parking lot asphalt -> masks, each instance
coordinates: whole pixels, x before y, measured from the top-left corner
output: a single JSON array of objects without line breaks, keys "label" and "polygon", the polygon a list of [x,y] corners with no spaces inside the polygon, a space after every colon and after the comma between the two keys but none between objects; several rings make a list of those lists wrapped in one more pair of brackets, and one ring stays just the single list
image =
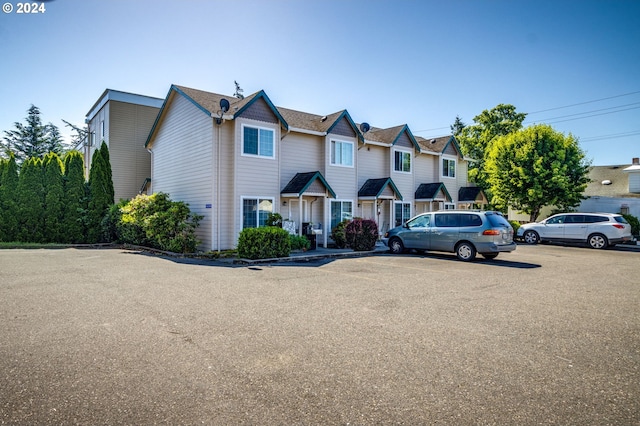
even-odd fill
[{"label": "parking lot asphalt", "polygon": [[522,247],[493,261],[460,262],[452,255],[379,255],[300,262],[246,265],[165,257],[118,249],[0,250],[0,424],[272,424],[410,424],[570,424],[627,425],[640,424],[640,252],[540,245]]}]

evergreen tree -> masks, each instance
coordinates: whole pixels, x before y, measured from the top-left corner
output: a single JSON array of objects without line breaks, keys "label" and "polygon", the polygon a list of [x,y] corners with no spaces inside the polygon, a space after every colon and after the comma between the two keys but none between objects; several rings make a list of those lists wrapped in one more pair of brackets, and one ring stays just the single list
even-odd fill
[{"label": "evergreen tree", "polygon": [[44,209],[43,164],[41,159],[34,157],[25,161],[20,170],[18,185],[18,233],[17,237],[18,241],[29,242],[43,242],[44,238],[43,231],[44,225],[43,221]]},{"label": "evergreen tree", "polygon": [[32,104],[28,111],[28,115],[26,119],[26,125],[18,122],[14,123],[16,130],[5,131],[4,141],[0,141],[5,155],[12,153],[15,155],[18,164],[22,164],[27,158],[34,157],[42,158],[50,152],[54,152],[58,154],[62,154],[64,149],[62,138],[58,129],[55,125],[51,124],[43,125],[40,114],[40,110]]},{"label": "evergreen tree", "polygon": [[77,151],[71,151],[65,155],[64,168],[65,172],[64,189],[64,214],[62,227],[64,230],[64,235],[62,241],[66,243],[82,243],[87,241],[85,235],[86,229],[87,205],[87,186],[84,176],[84,163],[82,154]]},{"label": "evergreen tree", "polygon": [[17,241],[18,219],[18,201],[17,197],[18,191],[18,180],[19,182],[18,168],[14,156],[10,155],[9,159],[2,162],[0,177],[0,241],[10,242]]},{"label": "evergreen tree", "polygon": [[51,152],[45,156],[43,163],[44,167],[44,191],[45,195],[44,210],[44,227],[43,229],[45,242],[61,242],[63,233],[62,223],[63,219],[64,207],[63,201],[64,197],[63,164],[57,154]]},{"label": "evergreen tree", "polygon": [[113,183],[109,175],[110,165],[107,145],[103,142],[101,149],[95,151],[92,160],[89,178],[89,190],[88,221],[87,238],[89,243],[102,242],[103,238],[102,225],[102,221],[106,214],[110,205],[114,203],[113,187]]},{"label": "evergreen tree", "polygon": [[450,127],[453,136],[458,136],[463,130],[466,126],[466,125],[459,116],[460,115],[457,115],[454,122]]},{"label": "evergreen tree", "polygon": [[103,141],[100,148],[101,154],[105,162],[106,169],[105,167],[106,176],[105,178],[106,192],[112,204],[115,202],[115,192],[113,182],[112,169],[110,161],[110,153],[107,144]]}]

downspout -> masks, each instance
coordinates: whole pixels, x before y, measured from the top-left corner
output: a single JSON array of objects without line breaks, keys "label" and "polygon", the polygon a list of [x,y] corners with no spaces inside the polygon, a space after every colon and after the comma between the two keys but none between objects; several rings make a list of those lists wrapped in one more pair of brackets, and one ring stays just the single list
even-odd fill
[{"label": "downspout", "polygon": [[[221,230],[221,197],[220,193],[221,189],[221,139],[220,141],[221,133],[220,124],[217,128],[217,146],[218,155],[217,162],[217,180],[216,211],[217,209],[216,216],[216,246],[219,254],[221,250],[220,244],[221,240],[220,234]],[[213,147],[212,150],[213,153]]]}]

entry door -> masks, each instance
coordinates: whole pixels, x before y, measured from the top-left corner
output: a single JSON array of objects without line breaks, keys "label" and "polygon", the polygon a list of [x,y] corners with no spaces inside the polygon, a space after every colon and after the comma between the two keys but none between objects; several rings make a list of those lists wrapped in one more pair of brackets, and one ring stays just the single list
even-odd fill
[{"label": "entry door", "polygon": [[300,200],[291,200],[289,204],[289,216],[296,224],[296,231],[299,231],[300,227],[303,222],[309,222],[308,204],[306,200],[302,200],[302,217],[300,217]]}]

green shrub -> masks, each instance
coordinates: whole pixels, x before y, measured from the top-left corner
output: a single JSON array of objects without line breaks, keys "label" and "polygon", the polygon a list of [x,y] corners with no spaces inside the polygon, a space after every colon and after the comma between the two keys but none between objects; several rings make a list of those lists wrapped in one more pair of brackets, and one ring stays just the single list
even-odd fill
[{"label": "green shrub", "polygon": [[289,256],[291,248],[289,233],[280,227],[273,227],[246,228],[241,231],[238,242],[238,255],[240,258],[253,259],[261,259],[283,257]]},{"label": "green shrub", "polygon": [[290,242],[291,250],[307,250],[309,249],[311,244],[309,240],[306,237],[297,235],[291,235],[290,233],[290,238],[289,236]]},{"label": "green shrub", "polygon": [[337,248],[343,248],[347,247],[347,243],[346,239],[345,230],[346,225],[349,223],[349,220],[344,220],[337,224],[332,230],[331,236]]},{"label": "green shrub", "polygon": [[640,236],[640,220],[634,216],[629,214],[623,214],[622,216],[624,217],[627,222],[631,225],[631,229],[632,235],[636,236]]},{"label": "green shrub", "polygon": [[282,227],[282,223],[283,219],[281,215],[278,213],[269,213],[269,214],[266,221],[266,226],[273,226]]},{"label": "green shrub", "polygon": [[117,209],[120,213],[119,221],[117,212],[111,209],[107,215],[108,221],[106,228],[112,230],[115,221],[117,240],[120,242],[147,246],[173,252],[184,253],[195,252],[199,243],[194,231],[203,217],[191,213],[187,204],[180,201],[171,201],[167,193],[156,193],[151,195],[142,194],[127,202],[119,203]]},{"label": "green shrub", "polygon": [[368,251],[373,250],[378,239],[378,228],[376,222],[370,219],[355,219],[346,224],[344,231],[347,245],[355,251]]},{"label": "green shrub", "polygon": [[514,231],[514,235],[520,227],[521,226],[519,222],[514,220],[510,220],[509,222],[511,225]]}]

